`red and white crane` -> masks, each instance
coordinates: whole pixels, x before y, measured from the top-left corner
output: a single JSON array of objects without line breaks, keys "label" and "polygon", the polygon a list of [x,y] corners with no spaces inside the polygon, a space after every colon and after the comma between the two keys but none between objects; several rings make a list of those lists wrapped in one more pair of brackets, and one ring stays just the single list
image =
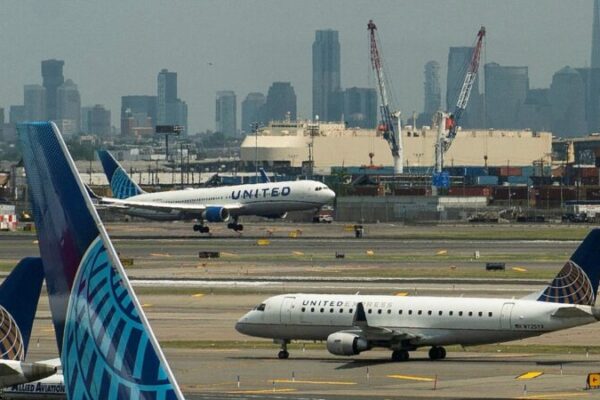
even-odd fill
[{"label": "red and white crane", "polygon": [[385,139],[389,144],[394,162],[394,173],[398,174],[403,172],[402,157],[401,129],[400,112],[391,113],[390,109],[386,87],[381,52],[378,45],[378,41],[376,33],[377,28],[371,19],[368,24],[368,29],[370,33],[370,55],[372,67],[376,74],[377,81],[381,102],[380,107],[381,121],[377,129],[382,132]]}]

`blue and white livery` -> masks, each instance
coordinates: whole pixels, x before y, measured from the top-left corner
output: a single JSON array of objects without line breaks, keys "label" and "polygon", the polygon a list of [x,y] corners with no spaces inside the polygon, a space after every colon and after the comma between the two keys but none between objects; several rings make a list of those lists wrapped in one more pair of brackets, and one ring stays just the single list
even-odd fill
[{"label": "blue and white livery", "polygon": [[173,400],[183,398],[181,391],[143,312],[103,225],[77,172],[75,165],[55,124],[50,122],[35,122],[18,125],[18,130],[38,235],[41,256],[45,271],[50,304],[63,371],[65,388],[68,399],[84,400],[103,399],[111,400],[124,398]]}]

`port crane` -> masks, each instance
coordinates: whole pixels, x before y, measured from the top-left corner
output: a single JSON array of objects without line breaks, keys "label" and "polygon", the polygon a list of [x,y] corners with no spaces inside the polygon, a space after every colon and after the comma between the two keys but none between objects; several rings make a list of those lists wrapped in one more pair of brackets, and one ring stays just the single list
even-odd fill
[{"label": "port crane", "polygon": [[401,129],[400,112],[391,112],[390,109],[386,87],[381,54],[376,33],[377,28],[373,21],[369,19],[368,28],[370,35],[370,56],[372,68],[375,72],[378,86],[381,104],[380,107],[381,121],[377,129],[383,133],[384,138],[388,143],[391,150],[394,162],[394,173],[399,174],[403,173],[402,156]]},{"label": "port crane", "polygon": [[452,114],[448,115],[441,114],[438,121],[440,129],[448,129],[447,136],[439,135],[436,152],[436,172],[441,172],[443,165],[443,154],[447,152],[456,136],[457,132],[458,123],[467,106],[474,83],[478,73],[481,51],[486,32],[485,27],[482,26],[477,34],[476,42],[471,57],[457,101],[455,108]]}]

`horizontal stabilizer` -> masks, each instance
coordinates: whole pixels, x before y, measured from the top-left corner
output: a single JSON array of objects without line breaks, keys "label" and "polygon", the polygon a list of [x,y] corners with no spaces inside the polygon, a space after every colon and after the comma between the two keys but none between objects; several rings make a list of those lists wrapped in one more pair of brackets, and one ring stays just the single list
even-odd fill
[{"label": "horizontal stabilizer", "polygon": [[581,318],[590,317],[593,315],[580,308],[576,307],[562,307],[555,311],[551,316],[554,318]]}]

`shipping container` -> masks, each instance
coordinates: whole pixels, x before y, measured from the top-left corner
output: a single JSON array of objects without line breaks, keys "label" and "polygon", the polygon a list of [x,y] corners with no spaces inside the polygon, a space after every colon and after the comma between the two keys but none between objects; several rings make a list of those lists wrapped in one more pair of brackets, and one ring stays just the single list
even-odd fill
[{"label": "shipping container", "polygon": [[449,196],[465,196],[463,197],[479,196],[490,197],[491,193],[491,189],[487,187],[468,186],[466,187],[453,187],[449,188],[448,193]]},{"label": "shipping container", "polygon": [[513,167],[507,166],[505,167],[500,167],[500,168],[498,175],[506,177],[511,176],[521,176],[522,174],[522,169],[519,167]]},{"label": "shipping container", "polygon": [[509,184],[514,185],[531,185],[531,180],[526,176],[508,176],[507,181]]},{"label": "shipping container", "polygon": [[499,181],[497,176],[478,176],[474,178],[473,184],[478,185],[493,186],[498,185],[498,181]]}]

